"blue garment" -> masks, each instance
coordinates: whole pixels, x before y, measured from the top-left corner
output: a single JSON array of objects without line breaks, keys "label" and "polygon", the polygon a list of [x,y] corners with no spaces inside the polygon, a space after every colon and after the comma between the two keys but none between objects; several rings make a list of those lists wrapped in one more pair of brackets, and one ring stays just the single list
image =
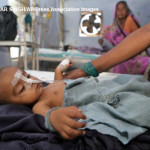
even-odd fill
[{"label": "blue garment", "polygon": [[40,82],[42,83],[42,87],[45,87],[49,85],[51,83],[45,82]]},{"label": "blue garment", "polygon": [[87,79],[85,78],[81,78],[74,80],[65,80],[66,84],[64,96],[64,102],[63,107],[74,105],[80,108],[87,117],[87,124],[86,128],[95,129],[101,133],[111,135],[117,137],[123,144],[127,144],[130,140],[143,133],[150,127],[150,84],[144,77],[136,75],[121,75],[111,80],[106,80],[94,78],[92,77]]}]

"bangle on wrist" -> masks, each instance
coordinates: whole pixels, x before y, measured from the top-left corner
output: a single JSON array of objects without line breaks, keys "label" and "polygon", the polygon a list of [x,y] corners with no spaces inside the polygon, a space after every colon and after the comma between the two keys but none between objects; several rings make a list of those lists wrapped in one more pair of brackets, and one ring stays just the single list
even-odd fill
[{"label": "bangle on wrist", "polygon": [[91,76],[96,77],[100,74],[99,73],[95,68],[91,62],[86,63],[84,66],[81,67],[81,68],[85,73],[87,76]]},{"label": "bangle on wrist", "polygon": [[51,109],[46,113],[45,118],[45,127],[51,131],[54,132],[56,131],[52,125],[50,121],[50,115],[52,111],[60,108],[61,107],[55,107]]}]

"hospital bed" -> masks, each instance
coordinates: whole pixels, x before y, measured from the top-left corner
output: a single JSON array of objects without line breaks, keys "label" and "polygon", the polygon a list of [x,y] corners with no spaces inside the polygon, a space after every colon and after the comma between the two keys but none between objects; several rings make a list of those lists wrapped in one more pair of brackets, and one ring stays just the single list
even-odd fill
[{"label": "hospital bed", "polygon": [[53,49],[39,48],[36,57],[36,62],[37,70],[39,70],[39,61],[48,61],[59,62],[66,58],[70,58],[72,60],[76,63],[81,64],[83,64],[92,60],[93,60],[100,56],[99,55],[93,54],[87,54],[80,52],[76,50],[70,50],[66,52],[67,51],[63,51],[58,49]]},{"label": "hospital bed", "polygon": [[[24,69],[25,69],[29,68],[27,66],[28,61],[27,60],[28,52],[28,48],[30,48],[30,56],[32,56],[32,69],[35,69],[35,56],[38,51],[39,45],[35,43],[31,42],[14,41],[0,41],[0,47],[8,47],[9,62],[9,66],[12,66],[12,61],[10,49],[12,47],[17,47],[19,48],[18,59],[18,67],[19,65],[19,61],[21,57],[21,53],[24,53],[24,59],[23,57],[24,63]],[[7,53],[7,48],[6,51]]]},{"label": "hospital bed", "polygon": [[[86,129],[86,134],[73,140],[65,140],[60,137],[57,133],[49,132],[45,127],[44,123],[44,119],[41,115],[33,114],[29,106],[18,105],[12,104],[6,104],[4,105],[0,105],[0,149],[10,150],[12,148],[16,150],[32,149],[41,150],[49,149],[50,150],[106,150],[134,150],[132,149],[142,150],[143,148],[150,149],[150,130],[139,136],[133,140],[128,144],[124,146],[114,137],[108,135],[104,135],[100,133],[95,130]],[[54,76],[54,72],[47,72],[39,71],[27,70],[27,72],[43,80],[53,80]],[[105,73],[101,73],[99,78],[106,78],[111,80],[120,74]]]}]

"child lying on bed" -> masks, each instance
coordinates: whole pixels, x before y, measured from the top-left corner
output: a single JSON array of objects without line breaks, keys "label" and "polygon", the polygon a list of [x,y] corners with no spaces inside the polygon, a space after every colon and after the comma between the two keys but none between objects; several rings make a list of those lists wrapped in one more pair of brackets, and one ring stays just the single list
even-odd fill
[{"label": "child lying on bed", "polygon": [[[123,144],[127,144],[131,139],[144,132],[150,127],[150,115],[149,117],[150,109],[150,83],[145,79],[141,76],[125,75],[120,75],[111,80],[107,80],[107,78],[98,79],[93,77],[89,78],[81,78],[74,80],[63,80],[63,71],[62,67],[58,66],[55,72],[55,77],[56,81],[43,88],[41,83],[37,83],[38,79],[35,77],[31,76],[24,71],[20,72],[19,68],[11,67],[4,68],[0,70],[0,99],[1,103],[29,104],[33,104],[33,112],[45,116],[45,121],[46,127],[53,131],[59,132],[62,137],[66,139],[71,139],[84,134],[85,133],[84,129],[86,128],[95,129],[101,133],[111,135],[117,137]],[[67,67],[71,66],[70,63]],[[19,71],[21,74],[17,74]]]}]

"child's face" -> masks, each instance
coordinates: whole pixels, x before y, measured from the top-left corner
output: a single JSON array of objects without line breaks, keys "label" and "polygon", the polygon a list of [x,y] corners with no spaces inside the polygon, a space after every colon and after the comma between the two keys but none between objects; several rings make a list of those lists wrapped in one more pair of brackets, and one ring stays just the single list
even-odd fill
[{"label": "child's face", "polygon": [[[18,68],[13,67],[9,67],[9,68],[4,69],[4,71],[2,71],[0,81],[0,92],[1,100],[8,103],[23,104],[31,104],[35,102],[41,95],[43,91],[43,89],[41,85],[41,83],[33,83],[31,87],[28,87],[27,83],[24,81],[20,79],[19,80],[16,85],[12,85],[12,82],[14,78],[15,73],[18,71]],[[24,71],[23,70],[22,75],[23,75],[28,78],[33,78],[31,79],[37,80],[37,78],[32,76],[28,77],[30,76]]]}]

